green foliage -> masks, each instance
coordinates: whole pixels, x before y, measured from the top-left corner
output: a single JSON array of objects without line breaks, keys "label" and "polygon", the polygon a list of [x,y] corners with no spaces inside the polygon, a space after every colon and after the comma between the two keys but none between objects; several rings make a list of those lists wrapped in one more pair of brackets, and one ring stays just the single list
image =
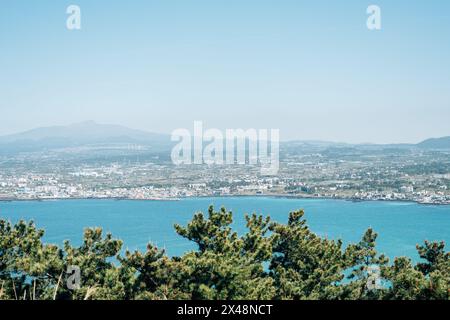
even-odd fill
[{"label": "green foliage", "polygon": [[373,267],[379,268],[380,270],[386,266],[388,262],[388,258],[383,255],[378,255],[376,249],[376,240],[378,236],[370,227],[362,237],[361,241],[356,244],[352,244],[347,247],[345,254],[347,265],[351,271],[347,279],[353,280],[347,287],[352,289],[348,290],[350,299],[380,299],[383,292],[383,290],[379,288],[372,289],[367,285],[370,280],[371,274],[370,270]]},{"label": "green foliage", "polygon": [[404,257],[395,259],[393,266],[385,269],[385,277],[391,281],[393,287],[386,293],[386,298],[393,299],[418,299],[423,300],[427,299],[438,300],[448,300],[450,291],[450,254],[444,251],[445,246],[443,242],[439,243],[425,241],[424,246],[417,245],[418,252],[420,256],[424,261],[419,263],[414,267],[409,259]]},{"label": "green foliage", "polygon": [[[371,229],[367,230],[360,241],[344,248],[341,240],[332,240],[320,237],[310,230],[301,210],[290,213],[287,224],[279,223],[255,214],[246,216],[247,232],[239,236],[232,228],[233,215],[224,208],[218,211],[210,206],[207,216],[198,212],[186,226],[175,225],[175,229],[178,234],[197,245],[197,249],[178,257],[168,257],[165,252],[151,245],[143,253],[138,251],[121,253],[122,241],[113,238],[111,234],[103,235],[101,229],[85,229],[82,245],[76,248],[66,241],[62,248],[41,242],[44,232],[36,228],[34,224],[20,221],[16,224],[0,220],[0,299],[32,300],[55,299],[169,299],[173,300],[194,299],[390,299],[400,300],[431,299],[448,300],[450,284],[450,253],[445,251],[444,243],[427,242],[416,247],[422,260],[414,266],[409,258],[401,257],[394,259],[391,265],[386,257],[377,253],[376,246],[377,234]],[[67,271],[70,266],[77,266],[81,270],[79,287],[70,289],[66,286],[71,276]],[[376,267],[383,280],[381,287],[370,286],[373,280],[372,267]]]},{"label": "green foliage", "polygon": [[182,276],[180,287],[186,292],[190,293],[190,299],[270,299],[273,291],[272,280],[264,271],[262,263],[270,258],[270,241],[263,236],[267,230],[268,221],[254,215],[247,218],[247,226],[250,232],[243,237],[238,237],[237,233],[233,232],[230,226],[232,222],[232,213],[222,208],[219,212],[215,212],[212,206],[208,209],[208,219],[204,219],[201,213],[195,215],[193,219],[186,228],[176,225],[176,230],[179,235],[195,242],[198,246],[198,251],[189,253],[182,257],[180,261],[181,266],[180,271]]},{"label": "green foliage", "polygon": [[323,239],[311,232],[306,224],[306,220],[303,219],[304,214],[303,210],[290,213],[288,224],[286,225],[275,223],[271,225],[271,229],[274,233],[273,242],[273,255],[270,266],[271,276],[275,280],[276,294],[275,298],[284,299],[336,299],[341,296],[343,287],[338,284],[343,278],[343,272],[345,268],[345,262],[342,250],[342,242]]}]

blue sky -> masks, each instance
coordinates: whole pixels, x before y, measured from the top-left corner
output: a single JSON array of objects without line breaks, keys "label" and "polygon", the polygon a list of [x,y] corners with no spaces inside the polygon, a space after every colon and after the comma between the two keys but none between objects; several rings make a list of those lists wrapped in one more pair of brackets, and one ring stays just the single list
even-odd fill
[{"label": "blue sky", "polygon": [[[280,128],[281,139],[314,139],[353,142],[416,142],[429,137],[450,135],[450,1],[409,1],[349,0],[345,1],[229,0],[154,0],[138,1],[74,0],[70,1],[38,0],[2,0],[0,8],[0,135],[42,126],[65,124],[87,120],[120,124],[144,130],[169,133],[176,128],[192,128],[194,120],[202,120],[206,128]],[[70,31],[66,28],[66,8],[71,4],[80,5],[82,17],[82,30]],[[366,8],[372,4],[380,5],[382,17],[382,31],[368,31]]]}]

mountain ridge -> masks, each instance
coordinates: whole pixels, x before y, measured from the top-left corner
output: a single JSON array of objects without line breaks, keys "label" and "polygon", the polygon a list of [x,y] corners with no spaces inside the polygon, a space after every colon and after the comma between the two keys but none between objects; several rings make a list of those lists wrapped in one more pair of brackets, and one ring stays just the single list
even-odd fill
[{"label": "mountain ridge", "polygon": [[450,136],[445,136],[447,137],[433,138],[427,139],[423,141],[418,144],[419,147],[429,149],[450,149]]},{"label": "mountain ridge", "polygon": [[97,140],[108,139],[116,137],[128,137],[135,140],[157,140],[166,137],[166,135],[134,129],[119,125],[111,124],[100,124],[93,121],[86,121],[65,126],[56,126],[40,127],[17,133],[3,136],[0,136],[0,143],[11,142],[23,140],[30,140],[34,141],[46,139],[59,138],[78,140]]},{"label": "mountain ridge", "polygon": [[[149,145],[154,144],[158,145],[167,144],[171,144],[170,135],[129,128],[125,126],[114,124],[100,124],[94,121],[86,121],[63,126],[65,125],[43,127],[39,127],[14,134],[0,136],[0,147],[16,145],[19,149],[21,145],[27,146],[26,150],[35,145],[43,146],[47,143],[52,147],[74,146],[86,144],[113,143],[140,143]],[[433,149],[450,149],[450,136],[446,137],[432,138],[424,140],[416,144],[412,143],[401,143],[383,144],[365,143],[355,144],[342,142],[338,142],[315,140],[294,140],[281,142],[281,144],[293,146],[305,146],[310,145],[319,146],[324,148],[331,147],[350,147],[373,148],[410,148]]]}]

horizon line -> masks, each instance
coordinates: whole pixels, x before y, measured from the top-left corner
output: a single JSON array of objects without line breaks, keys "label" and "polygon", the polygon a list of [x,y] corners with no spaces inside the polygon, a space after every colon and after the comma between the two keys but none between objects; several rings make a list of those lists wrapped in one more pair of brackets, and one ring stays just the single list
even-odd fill
[{"label": "horizon line", "polygon": [[[74,122],[66,124],[58,124],[42,126],[39,126],[24,130],[11,133],[4,134],[0,134],[0,138],[9,137],[26,133],[32,131],[41,129],[58,128],[65,128],[73,126],[78,126],[82,125],[91,124],[99,126],[117,126],[122,127],[129,130],[134,130],[149,134],[164,135],[171,136],[171,133],[149,131],[146,129],[135,128],[127,126],[122,124],[114,123],[106,123],[100,122],[96,120],[85,120],[83,121]],[[446,135],[437,137],[432,136],[421,140],[417,142],[391,142],[387,143],[369,142],[348,142],[332,140],[310,139],[285,139],[287,140],[280,139],[280,142],[285,143],[301,142],[306,143],[329,143],[336,144],[359,145],[361,146],[366,145],[377,145],[381,146],[386,145],[416,145],[421,143],[427,140],[445,138],[450,136],[450,135]],[[247,130],[250,129],[255,129],[253,128],[233,128],[234,130],[239,129]],[[275,128],[264,128],[267,129],[277,129]]]}]

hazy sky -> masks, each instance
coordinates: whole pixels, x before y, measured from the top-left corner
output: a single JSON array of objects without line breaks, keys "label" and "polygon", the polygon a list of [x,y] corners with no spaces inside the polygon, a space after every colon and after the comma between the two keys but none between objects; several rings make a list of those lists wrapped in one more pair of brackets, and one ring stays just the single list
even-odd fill
[{"label": "hazy sky", "polygon": [[[429,137],[450,135],[450,1],[307,0],[261,0],[147,0],[143,1],[63,0],[2,0],[0,6],[0,135],[42,126],[66,124],[87,120],[124,125],[135,128],[168,133],[177,128],[192,128],[194,120],[202,120],[206,128],[279,128],[282,139],[314,139],[353,142],[416,142]],[[368,31],[366,10],[369,4],[380,5],[382,15],[382,31]],[[81,7],[81,30],[69,31],[66,27],[66,9],[72,3]]]}]

